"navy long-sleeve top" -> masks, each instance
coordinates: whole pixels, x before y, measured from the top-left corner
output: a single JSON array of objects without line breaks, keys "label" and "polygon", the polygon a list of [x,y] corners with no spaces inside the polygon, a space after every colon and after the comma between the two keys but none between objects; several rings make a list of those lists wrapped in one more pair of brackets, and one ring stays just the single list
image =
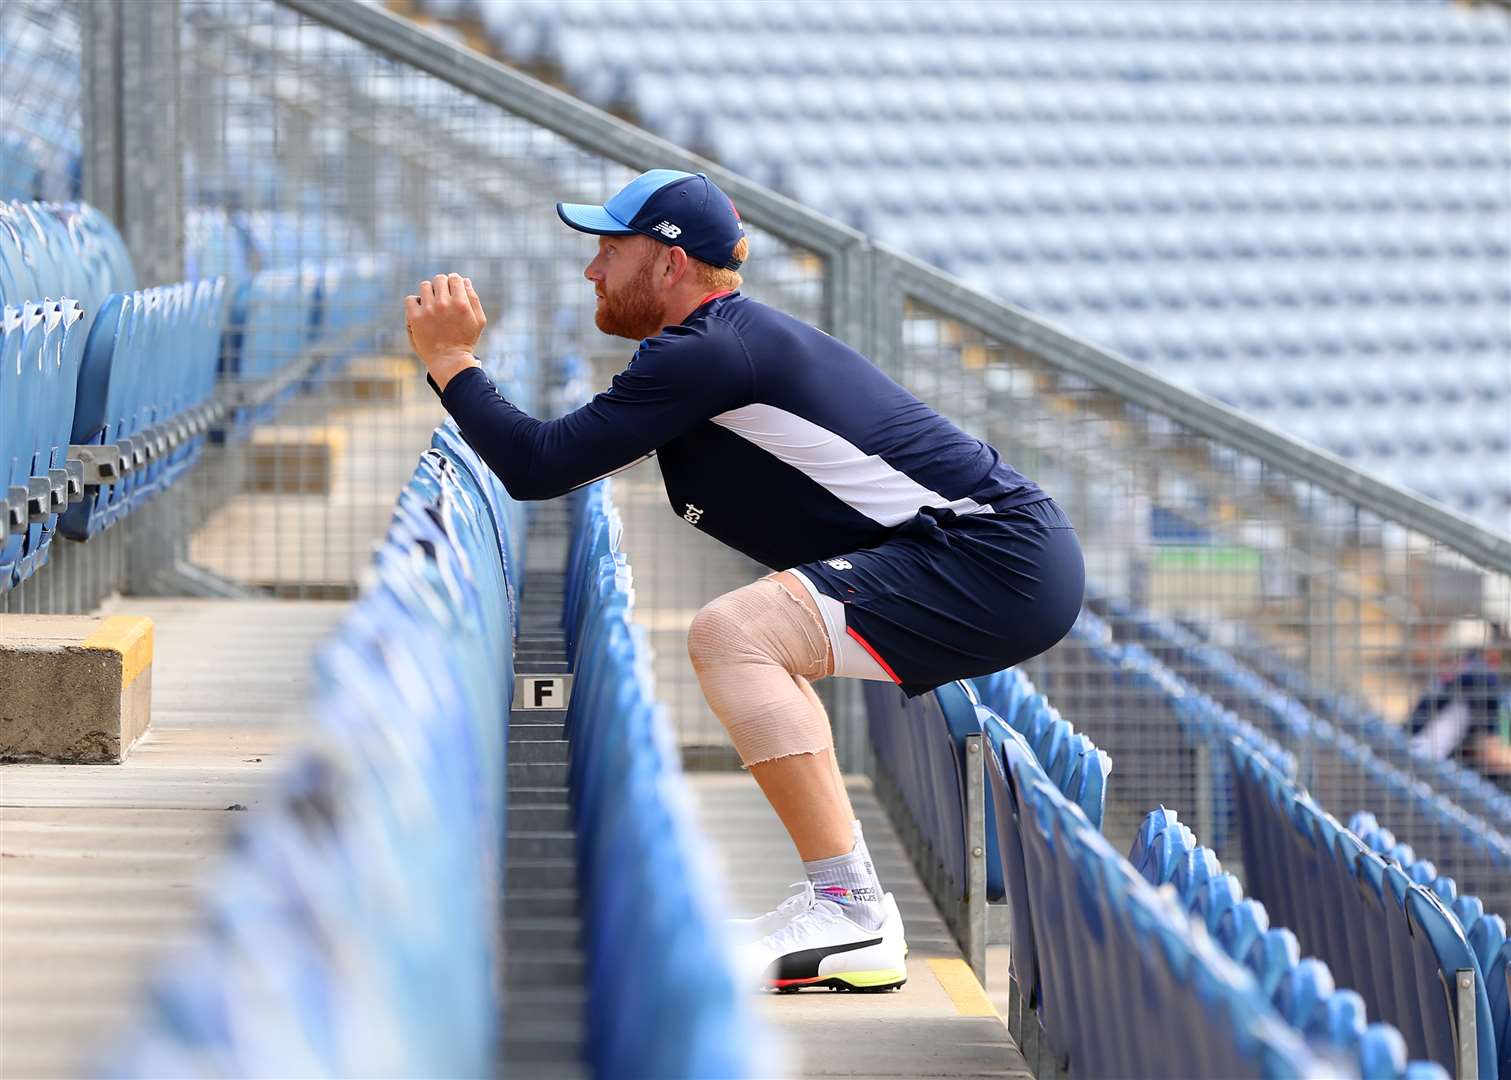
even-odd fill
[{"label": "navy long-sleeve top", "polygon": [[964,515],[1002,510],[1047,498],[1043,491],[1004,462],[991,446],[967,434],[902,388],[859,353],[810,325],[736,292],[708,298],[681,323],[641,342],[633,359],[606,390],[572,413],[547,422],[531,417],[504,399],[482,369],[468,368],[452,378],[440,398],[466,438],[516,499],[545,499],[559,495],[657,453],[672,509],[694,526],[774,570],[877,545],[928,506]]}]

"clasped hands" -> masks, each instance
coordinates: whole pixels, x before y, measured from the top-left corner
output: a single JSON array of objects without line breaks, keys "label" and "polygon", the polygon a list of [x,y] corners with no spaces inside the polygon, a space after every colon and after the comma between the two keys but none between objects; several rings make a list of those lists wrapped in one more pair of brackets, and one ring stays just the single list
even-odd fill
[{"label": "clasped hands", "polygon": [[419,292],[405,297],[406,325],[411,346],[424,363],[431,377],[442,391],[456,374],[469,367],[481,367],[474,352],[487,322],[483,308],[470,280],[456,273],[440,274],[419,284]]}]

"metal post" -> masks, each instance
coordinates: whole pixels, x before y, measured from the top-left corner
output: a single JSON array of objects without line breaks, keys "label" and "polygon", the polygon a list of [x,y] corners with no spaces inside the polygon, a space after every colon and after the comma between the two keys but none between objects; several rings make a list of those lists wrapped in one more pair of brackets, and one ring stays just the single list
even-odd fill
[{"label": "metal post", "polygon": [[1456,1042],[1456,1075],[1459,1080],[1476,1080],[1479,1076],[1475,973],[1473,969],[1457,969],[1456,974],[1456,1006],[1454,1010]]},{"label": "metal post", "polygon": [[[180,131],[179,86],[181,15],[179,0],[155,0],[150,4],[126,6],[94,3],[82,5],[85,16],[85,174],[86,194],[120,226],[140,282],[150,285],[174,282],[183,279],[183,196]],[[90,71],[97,60],[104,65],[100,71]]]},{"label": "metal post", "polygon": [[82,128],[82,169],[83,197],[113,221],[121,222],[123,208],[120,202],[121,107],[120,80],[122,6],[114,3],[85,3],[78,7],[81,23],[81,69],[83,84],[81,100]]},{"label": "metal post", "polygon": [[1214,805],[1212,755],[1212,744],[1203,737],[1196,744],[1194,754],[1195,827],[1198,840],[1204,844],[1210,845],[1214,843]]},{"label": "metal post", "polygon": [[965,886],[966,893],[961,902],[961,938],[967,961],[984,989],[986,985],[986,951],[987,939],[986,908],[986,837],[983,734],[975,733],[966,736],[965,775],[967,872]]}]

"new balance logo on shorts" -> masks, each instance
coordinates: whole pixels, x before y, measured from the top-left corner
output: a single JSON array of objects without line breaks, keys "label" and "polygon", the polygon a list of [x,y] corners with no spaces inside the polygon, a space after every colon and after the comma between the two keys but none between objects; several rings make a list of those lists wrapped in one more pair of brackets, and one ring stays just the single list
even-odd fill
[{"label": "new balance logo on shorts", "polygon": [[665,220],[663,220],[652,227],[653,231],[657,232],[670,239],[677,239],[680,235],[683,229]]},{"label": "new balance logo on shorts", "polygon": [[831,558],[823,561],[834,570],[841,571],[853,569],[853,564],[845,558]]}]

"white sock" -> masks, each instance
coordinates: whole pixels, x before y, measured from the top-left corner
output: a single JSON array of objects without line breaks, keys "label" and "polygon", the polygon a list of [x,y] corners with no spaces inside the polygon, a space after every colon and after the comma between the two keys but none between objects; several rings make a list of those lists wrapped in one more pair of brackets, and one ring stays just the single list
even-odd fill
[{"label": "white sock", "polygon": [[885,909],[882,902],[883,893],[863,837],[859,820],[852,822],[853,847],[849,853],[827,859],[804,862],[804,868],[818,898],[828,900],[841,907],[847,917],[865,930],[877,930],[885,920]]}]

